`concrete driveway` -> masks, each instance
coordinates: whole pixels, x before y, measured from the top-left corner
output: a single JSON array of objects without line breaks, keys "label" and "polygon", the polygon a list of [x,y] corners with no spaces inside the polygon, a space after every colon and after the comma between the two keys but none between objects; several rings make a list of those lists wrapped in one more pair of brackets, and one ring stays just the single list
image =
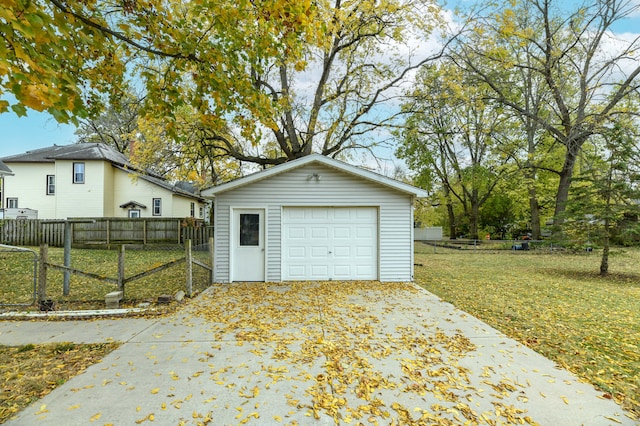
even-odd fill
[{"label": "concrete driveway", "polygon": [[424,424],[464,424],[616,425],[636,423],[612,401],[601,397],[601,393],[541,356],[412,284],[398,284],[326,282],[279,285],[255,283],[215,286],[191,302],[188,307],[170,318],[147,320],[120,319],[83,322],[0,322],[0,344],[39,343],[43,341],[88,341],[121,340],[127,342],[103,360],[20,413],[9,425],[161,424],[166,425],[189,424]]}]

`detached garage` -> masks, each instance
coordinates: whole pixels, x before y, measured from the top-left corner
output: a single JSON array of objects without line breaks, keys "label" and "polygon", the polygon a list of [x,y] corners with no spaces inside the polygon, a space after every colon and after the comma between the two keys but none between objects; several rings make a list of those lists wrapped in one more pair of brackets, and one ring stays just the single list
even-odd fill
[{"label": "detached garage", "polygon": [[354,280],[411,281],[413,277],[413,203],[416,197],[423,197],[427,195],[423,190],[363,169],[323,156],[315,154],[292,161],[204,191],[201,195],[214,199],[215,255],[214,278],[215,282],[253,281]]}]

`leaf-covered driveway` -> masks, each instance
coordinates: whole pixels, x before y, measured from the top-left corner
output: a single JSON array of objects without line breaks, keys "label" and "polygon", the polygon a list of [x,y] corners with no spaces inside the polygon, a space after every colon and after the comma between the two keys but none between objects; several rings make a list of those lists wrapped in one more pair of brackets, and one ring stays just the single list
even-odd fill
[{"label": "leaf-covered driveway", "polygon": [[158,322],[87,371],[22,413],[15,424],[141,424],[153,421],[163,424],[455,424],[634,424],[612,401],[600,398],[592,386],[579,382],[549,361],[471,317],[410,284],[358,282],[307,282],[282,285],[254,283],[215,286],[176,317]]}]

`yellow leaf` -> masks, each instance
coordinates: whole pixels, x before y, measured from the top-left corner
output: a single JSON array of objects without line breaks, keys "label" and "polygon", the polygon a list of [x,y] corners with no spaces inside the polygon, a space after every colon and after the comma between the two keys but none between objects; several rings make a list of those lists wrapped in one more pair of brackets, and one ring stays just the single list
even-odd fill
[{"label": "yellow leaf", "polygon": [[98,413],[97,413],[93,416],[90,418],[90,422],[94,422],[100,419],[101,415],[101,412],[100,412]]},{"label": "yellow leaf", "polygon": [[159,392],[159,388],[155,388],[151,390],[151,394],[157,394]]}]

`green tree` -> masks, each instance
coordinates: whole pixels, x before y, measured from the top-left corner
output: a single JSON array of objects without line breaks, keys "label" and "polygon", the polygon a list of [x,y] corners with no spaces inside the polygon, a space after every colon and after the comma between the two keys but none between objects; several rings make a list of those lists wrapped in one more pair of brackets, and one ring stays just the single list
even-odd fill
[{"label": "green tree", "polygon": [[166,121],[163,130],[165,137],[179,144],[188,144],[195,140],[180,134],[182,120],[171,120],[182,107],[190,108],[191,128],[200,135],[195,144],[243,161],[264,165],[277,164],[315,152],[335,156],[349,149],[371,147],[376,142],[368,135],[392,119],[382,107],[396,96],[397,88],[413,70],[431,58],[415,56],[415,40],[432,34],[440,11],[433,0],[298,1],[282,0],[208,0],[196,2],[126,1],[119,3],[52,0],[4,0],[0,18],[0,93],[13,92],[18,103],[1,102],[0,111],[11,108],[18,114],[26,114],[26,108],[50,111],[59,121],[71,121],[95,115],[104,104],[116,105],[121,98],[128,78],[145,89],[140,118]]},{"label": "green tree", "polygon": [[441,185],[448,209],[450,222],[454,221],[453,199],[460,204],[469,223],[470,236],[477,239],[480,208],[489,198],[497,184],[503,179],[511,158],[500,151],[500,142],[510,136],[511,128],[501,108],[491,102],[485,103],[487,86],[470,84],[467,75],[448,61],[439,65],[426,68],[419,74],[415,88],[411,94],[413,101],[404,105],[404,110],[409,116],[405,130],[401,134],[401,142],[396,154],[425,181]]},{"label": "green tree", "polygon": [[[570,10],[568,3],[551,0],[520,0],[500,2],[489,9],[482,17],[476,17],[476,25],[467,37],[460,38],[452,54],[458,64],[476,75],[477,79],[491,88],[491,98],[532,122],[527,127],[535,131],[543,131],[552,137],[564,150],[555,200],[554,225],[560,227],[569,196],[574,168],[581,149],[591,136],[602,132],[612,117],[626,114],[623,101],[640,88],[640,68],[637,55],[640,40],[624,43],[614,39],[611,30],[613,25],[638,10],[640,5],[628,0],[600,0],[587,3],[575,10]],[[532,108],[523,86],[522,75],[532,76],[547,105],[543,108]],[[521,46],[515,56],[513,46]],[[615,84],[611,76],[621,76]],[[502,70],[514,70],[507,73]]]},{"label": "green tree", "polygon": [[[573,200],[568,204],[566,215],[570,220],[569,224],[590,243],[592,241],[600,243],[603,248],[599,274],[604,275],[608,273],[611,240],[615,233],[620,231],[622,225],[633,228],[628,230],[635,234],[640,230],[637,218],[640,213],[640,153],[640,148],[637,144],[638,136],[637,125],[629,122],[624,123],[618,122],[597,138],[593,138],[595,142],[590,153],[589,163],[576,178]],[[631,222],[625,221],[629,216],[637,219]]]}]

